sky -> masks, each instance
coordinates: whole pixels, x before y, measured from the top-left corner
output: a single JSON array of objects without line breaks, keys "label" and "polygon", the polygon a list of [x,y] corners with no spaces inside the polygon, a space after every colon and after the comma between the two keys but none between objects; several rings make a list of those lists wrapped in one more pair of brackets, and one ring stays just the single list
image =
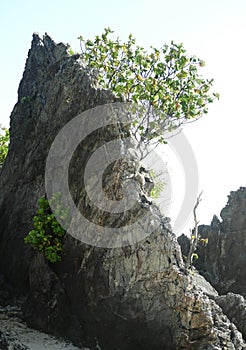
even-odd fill
[{"label": "sky", "polygon": [[[107,1],[57,0],[49,1],[14,0],[0,2],[0,22],[1,44],[0,69],[0,124],[8,127],[10,114],[17,99],[17,90],[23,71],[33,32],[38,32],[41,36],[46,32],[57,42],[69,43],[75,51],[79,51],[79,43],[77,39],[79,35],[92,38],[106,27],[111,27],[123,41],[131,32],[139,45],[147,48],[152,45],[158,47],[173,40],[178,43],[183,42],[188,54],[194,54],[206,62],[203,72],[204,77],[214,79],[214,91],[220,92],[220,100],[209,106],[209,113],[196,122],[186,126],[183,131],[190,143],[195,155],[199,171],[199,191],[203,190],[202,200],[198,212],[200,223],[209,224],[214,214],[218,215],[227,202],[227,195],[241,186],[245,186],[246,174],[245,154],[246,144],[245,132],[246,128],[245,93],[246,71],[245,67],[246,55],[245,39],[246,35],[246,0],[240,0],[174,0],[170,1],[160,0],[147,1],[143,0]],[[170,214],[173,222],[181,205],[185,190],[181,166],[176,161],[170,165],[173,193]],[[193,224],[191,218],[180,232],[186,233]]]}]

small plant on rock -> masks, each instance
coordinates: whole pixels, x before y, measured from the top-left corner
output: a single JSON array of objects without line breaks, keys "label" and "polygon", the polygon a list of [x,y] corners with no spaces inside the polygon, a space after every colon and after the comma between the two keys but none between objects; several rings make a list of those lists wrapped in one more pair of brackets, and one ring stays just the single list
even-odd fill
[{"label": "small plant on rock", "polygon": [[154,185],[150,193],[150,196],[154,199],[158,199],[160,196],[162,191],[163,191],[165,184],[164,182],[158,179],[159,176],[155,174],[156,173],[152,170],[150,170],[150,174],[153,180],[154,184]]},{"label": "small plant on rock", "polygon": [[9,143],[10,135],[9,130],[5,128],[0,126],[0,164],[2,164],[6,158],[7,156]]},{"label": "small plant on rock", "polygon": [[36,249],[42,252],[47,260],[53,263],[61,261],[61,256],[63,252],[64,247],[63,243],[64,237],[66,232],[56,218],[57,217],[61,218],[64,222],[69,220],[69,209],[64,209],[60,203],[61,194],[55,193],[50,200],[56,208],[55,216],[52,212],[50,207],[49,202],[45,197],[41,197],[38,202],[39,203],[37,214],[33,218],[33,223],[34,227],[28,234],[24,239],[25,243],[29,243]]}]

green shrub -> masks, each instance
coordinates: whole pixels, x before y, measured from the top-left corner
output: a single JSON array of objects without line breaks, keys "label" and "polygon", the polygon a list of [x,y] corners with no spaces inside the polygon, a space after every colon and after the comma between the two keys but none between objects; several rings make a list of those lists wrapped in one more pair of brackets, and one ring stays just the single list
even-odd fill
[{"label": "green shrub", "polygon": [[[55,216],[52,212],[50,208],[49,201],[45,197],[41,197],[38,202],[39,206],[38,207],[37,215],[33,216],[33,223],[34,227],[28,234],[24,239],[25,243],[29,243],[36,249],[42,252],[47,260],[53,263],[61,261],[61,256],[63,252],[64,246],[63,244],[64,236],[66,232],[57,220]],[[61,194],[55,193],[50,200],[56,209],[55,213],[57,217],[61,218],[66,221],[69,220],[69,209],[64,209],[60,203]]]},{"label": "green shrub", "polygon": [[[0,126],[0,164],[3,163],[7,155],[8,151],[10,135],[9,130]],[[2,134],[1,132],[2,130]]]}]

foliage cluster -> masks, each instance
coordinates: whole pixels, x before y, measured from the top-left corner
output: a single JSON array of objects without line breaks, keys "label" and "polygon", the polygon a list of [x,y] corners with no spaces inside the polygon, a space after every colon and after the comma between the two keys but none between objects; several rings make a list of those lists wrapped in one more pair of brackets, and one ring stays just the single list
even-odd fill
[{"label": "foliage cluster", "polygon": [[101,36],[96,36],[94,40],[86,40],[81,36],[79,37],[83,59],[86,64],[96,76],[98,81],[102,88],[109,89],[118,97],[123,100],[135,103],[134,111],[136,118],[133,124],[134,130],[134,135],[144,142],[166,143],[164,133],[172,131],[188,121],[197,119],[208,112],[207,105],[220,96],[216,93],[209,93],[213,80],[204,79],[198,72],[199,68],[205,65],[204,61],[194,56],[188,56],[182,44],[176,44],[172,41],[170,46],[165,45],[159,49],[152,46],[149,53],[142,47],[136,45],[136,41],[130,34],[127,42],[123,43],[118,39],[110,39],[109,35],[114,32],[109,28],[105,28]]},{"label": "foliage cluster", "polygon": [[9,130],[5,128],[0,126],[0,163],[1,165],[4,161],[6,157],[8,152],[8,148],[9,144],[10,136]]},{"label": "foliage cluster", "polygon": [[48,201],[45,197],[41,197],[38,202],[38,207],[37,214],[33,218],[33,228],[24,239],[25,243],[29,243],[36,249],[42,252],[47,260],[53,263],[60,261],[64,246],[63,244],[64,236],[66,232],[57,220],[56,217],[61,218],[64,222],[69,220],[69,209],[64,209],[60,203],[61,193],[55,193],[50,200],[50,203],[54,205],[56,209],[55,214],[51,212],[50,206]]},{"label": "foliage cluster", "polygon": [[152,178],[154,183],[154,187],[152,189],[150,193],[150,195],[153,199],[157,199],[161,196],[160,195],[164,188],[164,182],[160,180],[158,180],[158,174],[157,176],[153,170],[150,170],[150,174]]}]

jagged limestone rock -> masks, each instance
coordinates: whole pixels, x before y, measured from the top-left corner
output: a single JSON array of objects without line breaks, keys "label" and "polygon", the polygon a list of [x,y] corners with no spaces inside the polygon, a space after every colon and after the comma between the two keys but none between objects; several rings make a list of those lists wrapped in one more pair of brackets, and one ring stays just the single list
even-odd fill
[{"label": "jagged limestone rock", "polygon": [[[44,181],[45,162],[52,142],[61,128],[70,120],[80,113],[93,107],[116,101],[113,95],[96,87],[95,77],[90,77],[90,72],[83,65],[79,55],[69,56],[63,43],[56,45],[47,34],[43,39],[34,34],[23,77],[18,92],[18,101],[11,115],[11,137],[10,150],[0,176],[0,208],[1,212],[0,235],[1,273],[16,288],[16,292],[21,293],[27,297],[24,307],[27,321],[34,326],[52,333],[68,337],[81,346],[85,344],[94,349],[99,341],[101,349],[159,349],[244,349],[245,345],[239,332],[222,312],[218,305],[205,294],[193,276],[185,271],[179,245],[167,219],[162,217],[158,209],[147,197],[149,184],[139,181],[136,212],[122,218],[122,223],[134,220],[134,216],[149,212],[160,226],[148,237],[133,245],[115,249],[98,248],[84,244],[69,235],[66,236],[65,251],[61,262],[53,265],[23,243],[23,238],[32,227],[32,218],[36,211],[38,198],[45,194]],[[91,210],[81,179],[81,174],[90,154],[109,138],[119,138],[124,148],[124,138],[129,132],[128,128],[118,125],[94,133],[78,147],[71,162],[69,178],[72,194],[77,205],[89,218],[103,224],[116,224],[120,217],[103,215],[96,209]],[[114,176],[106,178],[113,183],[121,175],[120,162]],[[136,179],[142,177],[140,172]]]},{"label": "jagged limestone rock", "polygon": [[[215,215],[210,225],[203,225],[199,226],[199,233],[202,238],[208,238],[208,245],[200,243],[198,246],[197,253],[199,257],[194,263],[196,267],[205,278],[218,290],[220,294],[224,294],[230,292],[236,293],[246,297],[246,268],[245,270],[246,259],[246,188],[242,187],[236,191],[232,191],[229,196],[227,205],[222,209],[221,214],[222,222]],[[184,253],[184,255],[187,248],[187,238],[186,240],[180,236],[178,239]]]},{"label": "jagged limestone rock", "polygon": [[215,298],[216,302],[222,309],[224,313],[228,316],[231,321],[235,324],[242,334],[245,339],[246,337],[246,301],[241,295],[232,293],[229,293],[225,295],[218,296]]}]

